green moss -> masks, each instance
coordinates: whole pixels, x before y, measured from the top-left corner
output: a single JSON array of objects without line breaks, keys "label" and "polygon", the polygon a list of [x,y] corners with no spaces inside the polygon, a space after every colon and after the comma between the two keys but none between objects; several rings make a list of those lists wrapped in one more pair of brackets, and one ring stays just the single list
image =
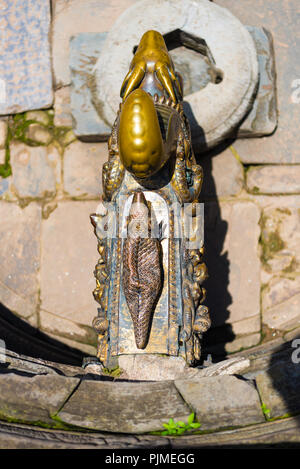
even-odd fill
[{"label": "green moss", "polygon": [[262,251],[261,260],[263,264],[268,265],[268,261],[273,258],[275,254],[285,248],[285,243],[281,238],[279,234],[279,227],[272,231],[268,231],[266,227],[267,219],[265,216],[262,216],[260,222],[261,230],[261,234],[259,242],[261,243]]},{"label": "green moss", "polygon": [[123,372],[123,370],[119,367],[115,367],[117,368],[103,368],[102,370],[102,374],[108,375],[115,378],[121,377],[120,376]]}]

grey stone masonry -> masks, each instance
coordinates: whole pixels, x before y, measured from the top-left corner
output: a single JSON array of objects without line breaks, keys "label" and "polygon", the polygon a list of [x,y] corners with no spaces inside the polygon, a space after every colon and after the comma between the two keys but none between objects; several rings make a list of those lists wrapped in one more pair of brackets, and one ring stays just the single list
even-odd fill
[{"label": "grey stone masonry", "polygon": [[234,376],[222,375],[224,376],[206,377],[196,380],[176,380],[175,385],[184,399],[193,409],[196,413],[199,422],[201,422],[201,430],[233,426],[242,426],[265,421],[262,411],[258,394],[252,383],[241,380]]},{"label": "grey stone masonry", "polygon": [[247,189],[255,193],[270,194],[287,194],[300,193],[300,165],[288,165],[284,166],[274,165],[268,165],[266,166],[256,167],[250,168],[247,174]]},{"label": "grey stone masonry", "polygon": [[175,420],[186,421],[191,411],[180,396],[172,382],[157,383],[157,382],[138,383],[130,382],[99,382],[83,380],[76,392],[67,402],[58,415],[61,421],[74,425],[91,429],[110,432],[127,433],[142,433],[163,429],[163,423],[168,421],[171,415]]},{"label": "grey stone masonry", "polygon": [[6,419],[27,422],[41,422],[51,424],[55,427],[55,422],[52,417],[60,408],[79,382],[78,378],[68,378],[60,376],[46,375],[47,376],[37,375],[25,375],[19,372],[0,373],[0,416]]},{"label": "grey stone masonry", "polygon": [[53,99],[51,63],[49,38],[50,26],[50,0],[29,0],[25,2],[21,0],[12,1],[4,0],[1,4],[1,20],[0,37],[1,41],[0,62],[0,115],[18,113],[28,110],[45,108],[51,106]]}]

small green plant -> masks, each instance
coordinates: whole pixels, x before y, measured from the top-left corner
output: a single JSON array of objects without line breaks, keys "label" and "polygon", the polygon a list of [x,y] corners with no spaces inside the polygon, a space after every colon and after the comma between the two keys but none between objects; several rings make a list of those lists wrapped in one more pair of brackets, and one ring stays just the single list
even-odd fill
[{"label": "small green plant", "polygon": [[187,431],[196,429],[200,427],[202,425],[199,423],[194,421],[195,415],[194,413],[191,413],[188,418],[188,422],[186,425],[184,422],[180,421],[176,422],[171,418],[168,423],[164,423],[163,426],[166,430],[162,431],[160,435],[181,435],[185,432]]},{"label": "small green plant", "polygon": [[268,409],[265,403],[262,403],[261,407],[262,411],[266,418],[266,419],[270,419],[271,412],[270,409]]}]

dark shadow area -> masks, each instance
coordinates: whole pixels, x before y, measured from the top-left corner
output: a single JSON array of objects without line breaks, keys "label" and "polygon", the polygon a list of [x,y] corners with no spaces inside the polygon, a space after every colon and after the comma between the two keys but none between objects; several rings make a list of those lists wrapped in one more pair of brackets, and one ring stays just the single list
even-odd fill
[{"label": "dark shadow area", "polygon": [[18,354],[25,355],[31,357],[59,363],[77,366],[81,366],[85,355],[81,352],[66,345],[56,340],[51,338],[37,329],[33,327],[17,316],[0,303],[0,329],[1,333],[0,337],[5,343],[7,349]]},{"label": "dark shadow area", "polygon": [[280,397],[281,402],[280,404],[276,398],[274,408],[269,410],[277,416],[294,416],[297,422],[298,427],[300,428],[300,333],[294,339],[281,345],[275,349],[271,356],[267,373],[271,381],[272,387]]},{"label": "dark shadow area", "polygon": [[228,140],[211,150],[207,148],[204,131],[198,124],[189,103],[184,102],[184,111],[190,124],[192,136],[192,142],[195,140],[203,142],[203,151],[195,153],[197,163],[202,166],[204,174],[204,179],[199,201],[204,204],[204,232],[205,262],[207,266],[209,278],[203,284],[207,291],[207,296],[204,303],[209,309],[212,322],[211,328],[204,334],[202,344],[202,361],[206,359],[208,354],[212,354],[212,361],[216,362],[225,358],[227,354],[225,347],[226,343],[233,341],[235,337],[230,324],[226,324],[230,315],[228,308],[232,302],[232,298],[228,290],[230,265],[227,252],[223,252],[223,247],[228,228],[228,222],[222,219],[221,211],[216,190],[216,186],[212,173],[212,158],[224,151],[233,142]]}]

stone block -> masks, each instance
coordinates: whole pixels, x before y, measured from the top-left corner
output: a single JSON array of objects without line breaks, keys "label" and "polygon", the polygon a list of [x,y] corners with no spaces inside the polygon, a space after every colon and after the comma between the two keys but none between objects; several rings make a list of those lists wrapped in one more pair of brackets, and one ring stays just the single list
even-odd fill
[{"label": "stone block", "polygon": [[[226,323],[234,323],[259,316],[260,310],[260,262],[258,254],[258,244],[260,233],[259,221],[260,217],[260,209],[255,203],[240,199],[236,201],[218,203],[209,201],[205,205],[205,244],[206,252],[205,261],[208,268],[209,276],[204,285],[207,290],[207,298],[204,302],[210,309],[213,326],[220,326]],[[255,332],[248,329],[248,333]],[[256,323],[252,326],[256,329]]]},{"label": "stone block", "polygon": [[72,127],[73,124],[71,112],[70,95],[70,87],[66,86],[55,91],[54,106],[54,125],[57,126],[68,127]]},{"label": "stone block", "polygon": [[[74,121],[74,132],[77,137],[85,140],[96,141],[107,139],[111,132],[111,126],[106,123],[99,115],[96,110],[93,100],[93,83],[94,79],[93,74],[93,70],[97,56],[99,56],[101,47],[103,47],[107,33],[83,33],[72,37],[70,41],[70,68],[72,81],[71,92],[71,110]],[[96,103],[100,108],[102,104]]]},{"label": "stone block", "polygon": [[26,138],[40,144],[47,145],[51,142],[52,138],[52,135],[50,131],[45,127],[37,123],[33,123],[28,126],[26,133]]},{"label": "stone block", "polygon": [[299,85],[298,80],[300,76],[300,40],[298,23],[292,19],[297,17],[299,9],[298,0],[291,0],[285,3],[278,0],[267,2],[263,0],[246,0],[239,2],[232,0],[215,0],[219,5],[227,8],[245,24],[261,26],[268,29],[273,34],[276,63],[279,120],[278,127],[274,135],[257,139],[240,139],[235,142],[235,146],[243,162],[248,164],[255,163],[267,163],[288,164],[300,162],[299,131]]},{"label": "stone block", "polygon": [[29,423],[45,423],[55,426],[55,421],[51,418],[61,407],[79,382],[78,378],[70,378],[54,375],[45,375],[47,376],[27,374],[23,372],[0,373],[0,416],[7,419]]},{"label": "stone block", "polygon": [[12,311],[21,316],[26,318],[36,313],[39,301],[39,287],[38,276],[40,265],[40,241],[41,219],[41,209],[37,204],[33,203],[23,209],[15,204],[2,201],[0,204],[0,242],[1,246],[0,255],[0,302]]},{"label": "stone block", "polygon": [[271,134],[276,129],[277,123],[277,110],[276,87],[276,74],[274,52],[273,41],[271,33],[264,28],[252,26],[246,26],[254,41],[257,53],[259,68],[259,81],[258,88],[252,108],[248,115],[239,128],[237,134],[238,137],[258,137]]},{"label": "stone block", "polygon": [[16,193],[19,198],[36,198],[40,199],[46,197],[53,197],[56,193],[56,185],[60,182],[61,172],[61,161],[59,153],[55,146],[51,146],[47,147],[43,146],[31,147],[19,142],[13,142],[10,147],[10,158],[12,169],[12,190]]},{"label": "stone block", "polygon": [[300,325],[300,277],[296,276],[291,278],[285,277],[280,277],[274,276],[266,288],[262,291],[262,322],[271,328],[288,331]]},{"label": "stone block", "polygon": [[87,0],[83,3],[82,0],[56,0],[53,10],[53,30],[52,43],[53,67],[56,86],[59,87],[69,85],[71,80],[69,66],[69,41],[71,37],[78,33],[95,32],[105,32],[109,30],[119,15],[127,8],[134,3],[134,0],[112,0],[109,2],[96,2],[93,0]]},{"label": "stone block", "polygon": [[167,423],[170,418],[187,422],[190,410],[180,396],[172,382],[157,383],[109,382],[90,381],[84,380],[76,391],[61,410],[58,415],[63,422],[90,429],[112,432],[125,433],[144,433],[152,431],[163,430],[163,423]]},{"label": "stone block", "polygon": [[[4,120],[0,120],[0,148],[1,150],[5,148],[6,140],[7,136],[8,126],[7,122]],[[0,160],[0,164],[4,164],[1,162]]]},{"label": "stone block", "polygon": [[[82,325],[90,326],[97,311],[97,304],[94,300],[92,293],[96,285],[93,274],[95,266],[98,260],[97,243],[89,217],[90,213],[95,213],[97,206],[97,202],[82,202],[69,201],[59,203],[56,209],[52,212],[47,220],[43,220],[42,241],[41,282],[41,309],[58,316]],[[67,324],[62,321],[60,328],[61,335],[67,335],[69,330],[62,330],[63,324]]]},{"label": "stone block", "polygon": [[198,163],[202,166],[204,173],[204,178],[203,185],[200,197],[203,200],[211,198],[231,196],[238,195],[242,190],[244,182],[244,178],[243,167],[239,161],[238,161],[229,147],[221,153],[215,156],[209,155],[203,158],[199,154]]},{"label": "stone block", "polygon": [[12,2],[2,1],[1,37],[0,72],[1,79],[0,84],[0,115],[12,114],[34,109],[39,109],[51,106],[53,99],[49,36],[50,28],[50,4],[48,0],[29,0],[25,2],[18,0]]},{"label": "stone block", "polygon": [[201,424],[201,430],[226,428],[226,427],[250,425],[255,423],[259,423],[265,421],[260,405],[259,396],[252,383],[239,379],[235,376],[223,375],[222,376],[206,377],[196,380],[176,380],[175,384],[182,397],[192,408],[195,412],[198,420]]},{"label": "stone block", "polygon": [[[153,381],[159,381],[172,380],[180,376],[184,372],[186,365],[185,360],[181,357],[157,355],[155,354],[142,354],[138,355],[119,355],[118,360],[119,366],[126,375],[126,379]],[[124,376],[122,373],[122,379]]]},{"label": "stone block", "polygon": [[89,143],[83,143],[79,141],[75,141],[66,148],[64,155],[64,191],[70,196],[84,198],[99,198],[102,193],[102,165],[108,158],[107,143],[97,143],[93,144]]},{"label": "stone block", "polygon": [[39,328],[45,332],[59,337],[61,335],[68,339],[85,344],[88,344],[93,346],[97,346],[97,334],[91,326],[76,323],[43,310],[41,310],[39,314],[40,321]]},{"label": "stone block", "polygon": [[299,413],[300,409],[299,395],[300,393],[300,370],[299,363],[285,362],[286,361],[273,364],[266,370],[261,372],[256,375],[256,383],[261,400],[265,404],[266,408],[270,411],[268,417],[271,418],[286,416],[286,414],[290,414]]},{"label": "stone block", "polygon": [[300,193],[300,165],[288,165],[284,166],[274,165],[266,165],[268,166],[254,167],[247,172],[247,184],[248,190],[255,193],[270,194],[289,194]]}]

